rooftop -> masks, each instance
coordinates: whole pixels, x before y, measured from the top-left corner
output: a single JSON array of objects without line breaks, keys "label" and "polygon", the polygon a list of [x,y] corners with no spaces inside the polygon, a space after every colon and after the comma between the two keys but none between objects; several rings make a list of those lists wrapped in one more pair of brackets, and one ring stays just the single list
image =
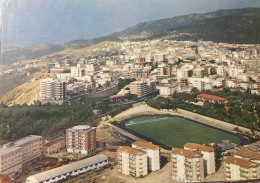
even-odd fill
[{"label": "rooftop", "polygon": [[159,149],[159,146],[157,145],[152,144],[152,143],[141,141],[136,141],[131,145],[133,145],[145,148],[153,150]]},{"label": "rooftop", "polygon": [[255,152],[242,150],[238,150],[235,154],[236,157],[236,155],[239,156],[246,158],[248,158],[256,160],[260,160],[260,154]]},{"label": "rooftop", "polygon": [[29,136],[22,138],[16,141],[14,141],[15,145],[20,146],[32,141],[38,140],[42,139],[42,136],[30,135]]},{"label": "rooftop", "polygon": [[125,152],[129,154],[136,155],[140,153],[145,154],[143,153],[147,153],[141,150],[126,146],[120,146],[118,150],[118,151]]},{"label": "rooftop", "polygon": [[0,183],[13,183],[13,182],[9,177],[8,175],[4,174],[0,174]]},{"label": "rooftop", "polygon": [[214,152],[214,148],[212,147],[207,146],[195,143],[189,143],[189,142],[185,144],[184,147],[192,149],[195,149],[200,151],[209,152]]},{"label": "rooftop", "polygon": [[174,148],[172,152],[174,154],[180,155],[185,157],[192,158],[197,158],[203,156],[201,153],[194,152],[189,150],[177,148]]},{"label": "rooftop", "polygon": [[252,167],[256,167],[260,165],[256,163],[251,161],[242,159],[240,158],[236,158],[232,156],[228,156],[224,161],[227,163],[235,164],[240,166],[248,168]]},{"label": "rooftop", "polygon": [[225,98],[213,95],[207,94],[203,94],[205,93],[197,95],[197,97],[202,97],[214,100],[227,100]]},{"label": "rooftop", "polygon": [[33,175],[32,176],[39,182],[52,178],[57,176],[62,175],[66,173],[71,172],[75,170],[77,170],[93,164],[107,160],[109,159],[105,156],[106,155],[101,154],[99,155],[98,155],[85,159],[75,162],[69,164],[56,168],[43,172]]}]

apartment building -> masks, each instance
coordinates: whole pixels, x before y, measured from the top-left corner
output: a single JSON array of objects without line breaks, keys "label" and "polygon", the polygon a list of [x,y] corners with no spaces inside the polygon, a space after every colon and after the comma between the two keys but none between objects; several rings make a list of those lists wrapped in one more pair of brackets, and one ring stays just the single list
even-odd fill
[{"label": "apartment building", "polygon": [[40,82],[40,88],[39,95],[39,99],[44,100],[65,100],[67,97],[67,84],[64,82],[50,78],[45,78],[47,79],[42,79]]},{"label": "apartment building", "polygon": [[252,161],[256,163],[260,164],[260,153],[253,152],[251,151],[241,150],[237,150],[235,154],[234,153],[234,157],[238,158],[242,158],[243,159]]},{"label": "apartment building", "polygon": [[25,137],[16,141],[3,145],[3,146],[0,150],[0,173],[9,174],[7,175],[12,176],[17,172],[21,172],[24,166],[25,166],[30,162],[42,156],[42,137],[40,136],[31,135],[26,137]]},{"label": "apartment building", "polygon": [[54,139],[45,143],[43,146],[43,154],[46,156],[50,156],[55,153],[57,153],[66,148],[66,138],[64,137],[59,137],[61,138]]},{"label": "apartment building", "polygon": [[203,181],[204,179],[204,171],[203,154],[184,149],[174,148],[172,152],[172,159],[173,163],[172,170],[172,176],[173,180],[175,180],[185,182],[190,182]]},{"label": "apartment building", "polygon": [[156,82],[154,81],[148,80],[140,81],[142,80],[138,81],[137,81],[130,83],[130,93],[133,94],[137,95],[139,97],[143,97],[149,94],[156,92]]},{"label": "apartment building", "polygon": [[142,150],[129,147],[125,146],[120,146],[118,150],[117,149],[118,165],[118,171],[126,175],[130,175],[134,177],[142,177],[147,175],[148,173],[147,158],[147,154],[146,152]]},{"label": "apartment building", "polygon": [[205,173],[209,175],[215,173],[215,157],[214,148],[212,147],[207,146],[199,144],[193,143],[187,143],[184,145],[184,149],[185,149],[197,152],[203,154],[204,170]]},{"label": "apartment building", "polygon": [[236,181],[240,180],[259,179],[260,177],[260,164],[256,163],[252,161],[234,157],[233,156],[229,156],[224,160],[225,164],[225,171],[226,179],[229,180],[236,180]]},{"label": "apartment building", "polygon": [[156,171],[160,169],[160,147],[151,143],[142,141],[135,141],[132,145],[133,148],[139,149],[145,151],[147,153],[148,161],[148,169],[152,171]]},{"label": "apartment building", "polygon": [[75,126],[66,130],[66,142],[67,152],[77,153],[84,154],[88,154],[96,150],[96,128],[88,126],[89,125],[78,125],[80,126]]},{"label": "apartment building", "polygon": [[178,88],[178,84],[165,84],[167,85],[160,86],[160,96],[165,97],[167,97],[165,98],[172,96],[176,91],[177,93]]}]

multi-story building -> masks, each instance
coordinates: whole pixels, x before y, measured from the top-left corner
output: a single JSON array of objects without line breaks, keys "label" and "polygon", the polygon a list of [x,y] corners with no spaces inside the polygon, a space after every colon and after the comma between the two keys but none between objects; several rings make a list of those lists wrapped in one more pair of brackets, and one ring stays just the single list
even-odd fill
[{"label": "multi-story building", "polygon": [[114,96],[110,96],[109,99],[109,103],[113,103],[111,104],[116,103],[120,103],[125,101],[125,97],[122,95],[112,95]]},{"label": "multi-story building", "polygon": [[215,173],[215,157],[214,148],[212,147],[207,146],[199,144],[193,143],[187,143],[184,145],[184,149],[185,149],[198,152],[202,154],[203,154],[204,170],[205,173],[210,175],[214,173]]},{"label": "multi-story building", "polygon": [[148,161],[148,169],[152,171],[156,171],[160,169],[160,147],[151,143],[146,142],[142,141],[135,141],[132,145],[133,148],[139,149],[145,151],[147,153]]},{"label": "multi-story building", "polygon": [[96,150],[96,128],[88,126],[89,125],[78,125],[80,126],[75,126],[66,130],[66,143],[67,151],[70,152],[85,154],[88,154]]},{"label": "multi-story building", "polygon": [[49,156],[55,153],[57,153],[66,148],[66,138],[64,137],[60,137],[62,138],[58,138],[51,141],[46,142],[43,146],[43,153],[45,156]]},{"label": "multi-story building", "polygon": [[226,179],[229,180],[244,180],[255,179],[259,179],[260,177],[260,164],[256,163],[252,161],[234,157],[233,156],[229,156],[224,160],[225,162],[225,171]]},{"label": "multi-story building", "polygon": [[147,80],[145,81],[137,81],[130,83],[130,93],[133,94],[137,95],[139,97],[143,97],[149,94],[156,92],[156,83],[155,81]]},{"label": "multi-story building", "polygon": [[125,146],[120,146],[118,150],[117,149],[118,165],[118,171],[121,173],[135,177],[142,177],[147,175],[148,174],[147,157],[147,153],[144,151],[137,149]]},{"label": "multi-story building", "polygon": [[168,84],[161,86],[160,87],[160,96],[165,97],[167,97],[165,98],[172,96],[176,91],[177,93],[178,88],[178,84],[174,83],[175,84]]},{"label": "multi-story building", "polygon": [[173,163],[172,172],[172,176],[173,180],[181,181],[186,182],[190,182],[203,181],[204,179],[204,169],[203,158],[203,154],[184,149],[174,148],[172,152],[172,159]]},{"label": "multi-story building", "polygon": [[39,98],[42,100],[64,100],[67,98],[66,83],[61,81],[50,78],[46,78],[48,79],[43,79],[40,81],[40,85]]},{"label": "multi-story building", "polygon": [[16,141],[6,144],[1,148],[0,149],[0,173],[8,174],[8,175],[12,176],[17,172],[21,172],[24,166],[25,166],[30,162],[42,156],[42,137],[40,136],[31,135],[26,137],[25,137]]},{"label": "multi-story building", "polygon": [[237,150],[235,154],[234,153],[234,157],[238,158],[242,158],[243,159],[252,161],[256,163],[260,164],[260,154],[255,152],[243,150]]}]

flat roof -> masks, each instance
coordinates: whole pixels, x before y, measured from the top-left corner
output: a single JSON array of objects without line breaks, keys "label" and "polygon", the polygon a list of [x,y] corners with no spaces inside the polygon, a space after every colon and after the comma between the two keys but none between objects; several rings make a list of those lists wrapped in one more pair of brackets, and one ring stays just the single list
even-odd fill
[{"label": "flat roof", "polygon": [[236,155],[239,156],[246,158],[249,158],[255,160],[260,160],[260,154],[255,152],[243,150],[239,150],[235,153],[235,157]]},{"label": "flat roof", "polygon": [[235,164],[240,166],[248,168],[252,167],[256,167],[260,165],[256,163],[251,161],[239,158],[234,157],[232,156],[228,156],[224,161],[227,163]]},{"label": "flat roof", "polygon": [[99,162],[104,161],[109,159],[105,156],[106,155],[101,154],[99,155],[98,155],[85,159],[69,164],[56,168],[43,172],[30,176],[27,178],[34,177],[38,182],[43,181],[54,177],[68,173],[78,169],[83,168],[87,166],[92,165]]},{"label": "flat roof", "polygon": [[29,136],[22,138],[16,141],[14,141],[14,144],[18,146],[20,146],[29,142],[36,140],[42,139],[42,136],[30,135]]},{"label": "flat roof", "polygon": [[22,149],[20,148],[22,147],[17,146],[13,145],[15,146],[12,146],[8,148],[0,148],[0,156],[2,156],[11,153],[9,152],[14,152]]},{"label": "flat roof", "polygon": [[184,147],[192,149],[195,149],[200,151],[209,152],[214,152],[214,148],[212,147],[207,146],[195,143],[191,143],[189,142],[185,144]]},{"label": "flat roof", "polygon": [[141,141],[136,141],[131,145],[134,145],[145,148],[153,150],[159,149],[159,146],[157,145],[152,144],[152,143]]},{"label": "flat roof", "polygon": [[177,148],[174,148],[172,152],[174,154],[180,155],[185,157],[192,158],[197,158],[203,156],[201,153],[195,152],[189,150]]}]

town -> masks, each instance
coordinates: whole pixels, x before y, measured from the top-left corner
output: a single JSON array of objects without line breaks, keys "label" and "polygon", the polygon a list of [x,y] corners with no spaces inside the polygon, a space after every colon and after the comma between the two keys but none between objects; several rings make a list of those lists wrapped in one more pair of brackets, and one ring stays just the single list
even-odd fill
[{"label": "town", "polygon": [[[25,72],[30,75],[32,70],[40,70],[38,77],[34,77],[31,82],[38,82],[37,93],[32,98],[34,105],[62,105],[69,106],[79,103],[106,101],[112,106],[116,105],[121,106],[132,104],[136,107],[143,106],[152,108],[148,100],[166,99],[172,102],[176,102],[176,94],[188,94],[196,92],[196,101],[191,103],[196,106],[220,104],[225,112],[230,109],[228,99],[214,94],[220,91],[240,92],[256,96],[260,96],[260,64],[259,59],[260,45],[216,43],[205,41],[194,42],[189,41],[157,40],[145,41],[105,42],[100,46],[78,53],[65,53],[49,55],[45,57],[15,64],[13,68],[7,67],[0,68],[0,77],[16,72]],[[5,144],[0,149],[0,181],[11,182],[41,183],[67,181],[74,180],[77,176],[87,175],[109,181],[103,173],[113,171],[120,178],[114,182],[120,182],[121,175],[125,181],[139,180],[154,175],[162,170],[170,175],[169,181],[185,182],[218,181],[214,177],[221,169],[224,173],[220,181],[260,180],[260,163],[259,144],[239,145],[221,149],[221,163],[217,165],[216,159],[217,147],[212,145],[187,142],[181,147],[173,147],[169,150],[164,148],[159,145],[132,134],[114,125],[126,118],[114,118],[109,115],[100,116],[100,111],[95,110],[97,118],[102,118],[100,123],[109,129],[113,137],[117,139],[115,143],[102,143],[96,139],[104,132],[99,132],[97,127],[81,124],[66,129],[65,133],[60,133],[57,137],[49,138],[32,134],[16,141]],[[251,133],[248,126],[242,127],[221,122],[223,129],[230,128],[229,131],[247,130]],[[168,114],[182,113],[180,109],[163,108],[157,113]],[[55,162],[41,161],[49,157],[55,158]],[[259,141],[259,132],[255,129],[254,134]],[[154,114],[140,110],[145,114]],[[258,123],[254,123],[256,129]],[[254,116],[253,109],[251,113]],[[151,182],[148,178],[146,181]]]}]

